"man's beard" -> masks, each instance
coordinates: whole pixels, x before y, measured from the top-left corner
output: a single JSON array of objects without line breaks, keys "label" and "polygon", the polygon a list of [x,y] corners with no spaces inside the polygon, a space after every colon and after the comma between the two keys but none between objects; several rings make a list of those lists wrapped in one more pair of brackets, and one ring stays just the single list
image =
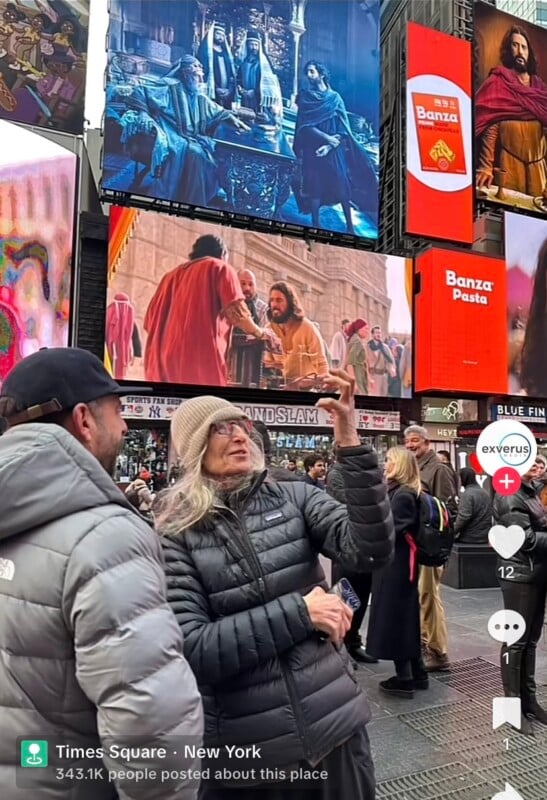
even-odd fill
[{"label": "man's beard", "polygon": [[515,58],[513,61],[513,67],[515,71],[522,73],[526,73],[528,70],[528,62],[524,60],[520,61],[519,61]]},{"label": "man's beard", "polygon": [[247,60],[252,63],[256,63],[258,61],[259,55],[259,54],[255,52],[248,53]]},{"label": "man's beard", "polygon": [[199,91],[201,81],[198,77],[189,75],[184,75],[184,79],[183,81],[185,86],[189,93],[194,94]]},{"label": "man's beard", "polygon": [[273,315],[270,308],[267,315],[269,320],[276,324],[283,324],[289,321],[292,317],[292,313],[289,309],[282,314]]},{"label": "man's beard", "polygon": [[107,447],[106,443],[101,449],[101,452],[96,457],[103,468],[111,478],[115,478],[118,458],[123,448],[123,441],[119,444],[109,443]]}]

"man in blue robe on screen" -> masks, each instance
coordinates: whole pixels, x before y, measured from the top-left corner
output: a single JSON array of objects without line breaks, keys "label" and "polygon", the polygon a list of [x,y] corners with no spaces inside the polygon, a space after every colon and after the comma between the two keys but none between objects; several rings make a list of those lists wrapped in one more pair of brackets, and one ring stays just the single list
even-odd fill
[{"label": "man in blue robe on screen", "polygon": [[304,70],[309,86],[301,92],[296,100],[298,108],[294,145],[295,153],[302,163],[302,181],[296,196],[302,213],[311,213],[313,227],[320,228],[319,209],[323,206],[342,205],[348,233],[354,234],[351,207],[352,202],[364,211],[374,212],[377,205],[378,181],[366,151],[354,136],[342,96],[330,87],[328,70],[320,62],[310,61],[305,66]]},{"label": "man in blue robe on screen", "polygon": [[[223,122],[243,131],[249,131],[248,127],[227,110],[202,93],[203,69],[198,59],[188,55],[182,58],[165,77],[155,82],[130,86],[110,85],[107,108],[109,115],[115,117],[122,130],[121,143],[131,160],[148,164],[149,172],[139,187],[140,194],[202,207],[209,205],[219,190],[217,165],[214,155],[214,142],[212,138],[217,127]],[[125,107],[122,113],[114,111],[121,103]]]}]

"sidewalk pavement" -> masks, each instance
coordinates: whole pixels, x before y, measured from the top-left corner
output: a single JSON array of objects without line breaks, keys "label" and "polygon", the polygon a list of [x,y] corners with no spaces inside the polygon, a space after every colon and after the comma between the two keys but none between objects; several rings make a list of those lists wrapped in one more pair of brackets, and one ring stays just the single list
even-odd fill
[{"label": "sidewalk pavement", "polygon": [[[547,800],[547,727],[534,723],[535,738],[525,736],[506,725],[492,731],[492,697],[503,695],[499,666],[500,645],[489,636],[487,626],[489,616],[504,607],[499,589],[461,590],[441,587],[449,631],[450,672],[430,674],[430,690],[416,692],[413,700],[386,696],[378,690],[378,682],[394,674],[393,662],[381,662],[375,665],[358,666],[358,678],[371,703],[373,718],[368,727],[375,762],[378,785],[377,800],[490,800],[505,788],[506,782],[522,794],[523,800]],[[547,644],[543,638],[538,645],[537,674],[538,700],[547,707]]]}]

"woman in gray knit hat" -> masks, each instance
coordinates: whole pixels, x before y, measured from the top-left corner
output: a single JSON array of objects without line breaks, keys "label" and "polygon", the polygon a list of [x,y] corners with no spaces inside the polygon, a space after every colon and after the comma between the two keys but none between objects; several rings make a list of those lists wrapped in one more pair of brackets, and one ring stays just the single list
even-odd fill
[{"label": "woman in gray knit hat", "polygon": [[370,707],[358,684],[342,641],[353,617],[350,608],[335,594],[329,592],[318,557],[321,553],[352,572],[368,572],[386,565],[392,557],[394,537],[392,518],[375,452],[360,442],[355,427],[352,380],[343,371],[333,371],[323,387],[341,396],[320,399],[318,405],[332,412],[348,503],[342,506],[325,493],[302,482],[272,481],[265,470],[263,453],[251,436],[252,424],[240,409],[217,397],[197,397],[183,403],[172,418],[171,432],[184,474],[166,497],[158,522],[164,548],[169,599],[183,632],[185,652],[199,683],[204,705],[206,755],[200,800],[297,800],[305,790],[308,800],[374,800],[374,775],[366,726],[370,718]]}]

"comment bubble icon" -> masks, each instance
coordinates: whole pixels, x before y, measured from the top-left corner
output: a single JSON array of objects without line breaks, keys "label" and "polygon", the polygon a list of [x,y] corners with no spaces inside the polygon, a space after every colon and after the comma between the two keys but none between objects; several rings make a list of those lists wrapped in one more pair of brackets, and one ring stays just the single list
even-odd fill
[{"label": "comment bubble icon", "polygon": [[500,610],[491,616],[488,622],[488,631],[491,637],[497,641],[511,646],[521,639],[525,632],[526,628],[526,624],[524,618],[519,613],[512,610]]}]

